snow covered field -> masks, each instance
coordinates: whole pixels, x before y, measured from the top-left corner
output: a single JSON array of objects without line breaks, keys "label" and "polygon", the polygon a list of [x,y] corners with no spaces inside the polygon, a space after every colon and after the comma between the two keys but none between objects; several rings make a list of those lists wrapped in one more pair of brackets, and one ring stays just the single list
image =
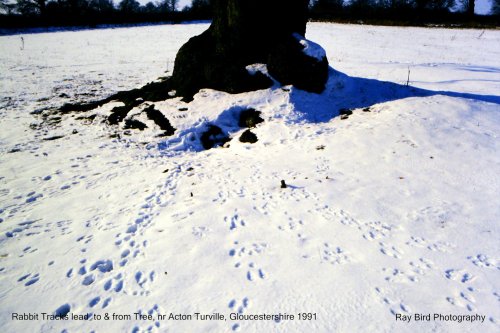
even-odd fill
[{"label": "snow covered field", "polygon": [[[290,87],[234,95],[203,89],[189,105],[176,98],[155,104],[178,130],[173,137],[158,137],[161,131],[139,111],[152,102],[141,105],[129,114],[149,126],[144,132],[102,123],[116,102],[82,114],[53,115],[42,125],[42,114],[69,101],[90,101],[124,89],[135,88],[171,72],[176,52],[189,37],[206,30],[207,24],[161,26],[4,36],[0,37],[0,320],[2,332],[354,332],[496,332],[500,330],[500,31],[381,27],[311,23],[306,37],[324,46],[332,69],[327,89],[322,95],[309,94]],[[239,143],[238,113],[250,107],[260,111],[265,121],[252,130],[260,140],[256,144]],[[199,134],[210,124],[217,124],[234,138],[227,148],[201,149]],[[41,314],[89,315],[92,320],[50,320]],[[294,315],[276,320],[252,320],[246,315],[280,314]],[[340,109],[354,109],[346,120],[338,117]],[[192,315],[191,320],[169,320],[170,315]],[[197,320],[193,313],[210,314],[213,320]],[[417,314],[432,316],[431,320],[418,320]],[[136,318],[135,312],[152,317]],[[231,313],[247,316],[232,319]],[[283,179],[289,188],[279,188]]]}]

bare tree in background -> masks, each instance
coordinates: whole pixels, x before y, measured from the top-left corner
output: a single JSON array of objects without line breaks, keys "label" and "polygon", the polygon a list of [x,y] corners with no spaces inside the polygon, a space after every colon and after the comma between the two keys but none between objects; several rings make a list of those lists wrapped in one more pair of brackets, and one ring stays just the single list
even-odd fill
[{"label": "bare tree in background", "polygon": [[468,15],[469,16],[474,16],[475,4],[475,0],[465,0],[466,2],[466,12]]},{"label": "bare tree in background", "polygon": [[42,17],[45,13],[46,5],[46,0],[17,0],[16,9],[20,14],[29,16],[32,15],[42,15]]},{"label": "bare tree in background", "polygon": [[118,9],[123,12],[126,13],[130,14],[134,13],[138,13],[140,8],[140,4],[138,1],[134,0],[121,0],[119,4],[118,5]]},{"label": "bare tree in background", "polygon": [[492,6],[491,10],[492,14],[496,15],[500,15],[500,0],[493,0],[492,2]]},{"label": "bare tree in background", "polygon": [[169,11],[169,12],[173,12],[177,11],[177,7],[178,7],[179,0],[166,0],[165,2]]},{"label": "bare tree in background", "polygon": [[15,10],[16,6],[14,3],[10,3],[10,1],[8,0],[0,0],[0,14],[12,15]]},{"label": "bare tree in background", "polygon": [[114,5],[112,0],[90,0],[88,3],[88,7],[92,12],[104,14],[113,12],[114,8]]}]

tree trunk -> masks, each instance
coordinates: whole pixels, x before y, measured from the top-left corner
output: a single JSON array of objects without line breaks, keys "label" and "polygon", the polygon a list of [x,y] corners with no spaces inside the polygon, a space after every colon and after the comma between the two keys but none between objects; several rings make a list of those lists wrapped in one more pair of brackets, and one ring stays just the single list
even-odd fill
[{"label": "tree trunk", "polygon": [[474,11],[475,7],[475,0],[468,0],[467,12],[468,16],[472,17],[473,16],[475,15]]},{"label": "tree trunk", "polygon": [[37,0],[38,7],[40,11],[40,15],[43,17],[45,17],[46,13],[46,0]]},{"label": "tree trunk", "polygon": [[[268,67],[269,73],[283,84],[294,84],[303,89],[318,92],[322,91],[327,78],[328,64],[326,57],[319,60],[308,56],[302,51],[304,47],[296,36],[304,36],[306,31],[308,0],[215,0],[213,21],[209,29],[200,35],[192,38],[179,50],[175,62],[173,81],[178,95],[190,99],[200,88],[211,88],[234,93],[265,88],[272,86],[272,81],[262,74],[250,75],[245,66],[256,63],[274,64]],[[307,84],[302,84],[300,77],[306,74],[309,82],[312,77],[317,79],[311,87]]]}]

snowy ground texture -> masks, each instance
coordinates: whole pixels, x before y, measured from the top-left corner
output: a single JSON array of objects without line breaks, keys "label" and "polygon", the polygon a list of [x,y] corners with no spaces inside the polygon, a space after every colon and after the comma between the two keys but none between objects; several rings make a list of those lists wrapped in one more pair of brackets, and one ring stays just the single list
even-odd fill
[{"label": "snowy ground texture", "polygon": [[[500,31],[459,30],[363,26],[311,23],[306,37],[324,47],[332,68],[327,90],[321,95],[309,94],[289,86],[236,95],[209,90],[200,91],[189,105],[176,98],[155,104],[177,130],[173,137],[158,137],[161,131],[139,111],[152,103],[141,104],[129,115],[149,125],[145,131],[127,130],[101,122],[117,102],[82,114],[73,113],[41,123],[43,113],[68,101],[94,100],[120,90],[138,87],[170,71],[177,50],[188,38],[205,30],[206,24],[162,26],[5,36],[0,39],[0,321],[3,332],[351,332],[498,332],[500,328]],[[152,320],[12,320],[12,313],[68,313],[78,314],[152,314]],[[238,113],[249,107],[260,110],[265,121],[252,130],[260,140],[255,144],[239,143]],[[235,137],[226,148],[202,149],[198,137],[209,124],[216,124]],[[415,314],[482,315],[485,322],[415,321]],[[157,315],[188,314],[224,314],[226,321],[185,321],[159,320]],[[295,320],[248,321],[228,319],[230,314],[295,314]],[[298,320],[297,313],[316,313],[314,320]],[[346,120],[337,116],[342,108],[354,110]],[[412,316],[409,323],[396,320],[396,315]],[[290,186],[281,190],[281,179]]]}]

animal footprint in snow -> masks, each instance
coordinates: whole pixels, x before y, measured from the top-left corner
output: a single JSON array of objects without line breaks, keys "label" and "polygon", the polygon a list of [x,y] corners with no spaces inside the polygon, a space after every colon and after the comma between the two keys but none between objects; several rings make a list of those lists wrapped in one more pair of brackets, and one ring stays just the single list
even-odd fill
[{"label": "animal footprint in snow", "polygon": [[343,210],[338,211],[340,212],[336,212],[334,213],[336,217],[339,221],[341,223],[344,225],[350,226],[354,226],[359,228],[360,224],[360,222],[359,222],[351,216],[350,215],[350,214]]},{"label": "animal footprint in snow", "polygon": [[415,236],[411,236],[410,240],[406,242],[406,245],[416,247],[424,247],[427,245],[427,241],[424,238]]},{"label": "animal footprint in snow", "polygon": [[417,261],[412,261],[408,264],[412,267],[413,272],[418,274],[421,275],[425,275],[428,270],[433,268],[433,264],[430,260],[423,258],[419,258],[419,260]]},{"label": "animal footprint in snow", "polygon": [[380,242],[379,245],[381,246],[380,251],[382,253],[385,255],[398,259],[400,259],[402,255],[402,252],[395,248],[395,246],[391,246],[386,244],[382,242]]},{"label": "animal footprint in snow", "polygon": [[[250,305],[250,302],[247,296],[239,302],[234,299],[231,300],[228,305],[229,309],[234,312],[235,311],[240,314],[243,314]],[[232,331],[239,331],[240,327],[240,323],[236,323],[231,326]]]},{"label": "animal footprint in snow", "polygon": [[349,215],[350,214],[343,210],[337,211],[333,209],[326,205],[327,206],[319,207],[317,208],[316,213],[323,217],[326,221],[337,221],[344,225],[349,226],[360,228],[361,223]]},{"label": "animal footprint in snow", "polygon": [[108,307],[112,300],[112,298],[110,297],[106,299],[103,302],[102,309],[104,309]]},{"label": "animal footprint in snow", "polygon": [[135,274],[135,280],[138,285],[142,288],[144,288],[144,286],[147,282],[147,277],[140,271]]},{"label": "animal footprint in snow", "polygon": [[412,141],[408,139],[403,139],[404,136],[403,135],[402,139],[397,141],[398,142],[404,143],[413,148],[417,148],[418,146]]},{"label": "animal footprint in snow", "polygon": [[449,253],[453,252],[452,251],[456,246],[450,243],[446,242],[439,241],[439,242],[434,243],[427,246],[427,249],[436,252]]},{"label": "animal footprint in snow", "polygon": [[400,303],[395,305],[396,306],[391,307],[390,312],[394,315],[404,313],[410,313],[411,311],[411,309],[405,303],[401,302]]},{"label": "animal footprint in snow", "polygon": [[196,237],[194,238],[200,239],[206,237],[210,231],[211,230],[207,227],[202,226],[200,227],[193,227],[192,230],[192,234]]},{"label": "animal footprint in snow", "polygon": [[464,291],[460,292],[458,296],[452,297],[448,297],[446,298],[448,302],[452,305],[464,308],[471,312],[476,310],[474,304],[476,301],[472,294],[473,289],[469,287],[468,291]]},{"label": "animal footprint in snow", "polygon": [[290,231],[292,231],[302,227],[304,224],[305,223],[301,220],[297,220],[296,222],[293,218],[289,218],[289,221],[287,226],[280,226],[277,228],[281,230],[285,230],[287,229]]},{"label": "animal footprint in snow", "polygon": [[[16,227],[10,231],[8,231],[4,234],[8,237],[11,238],[16,236],[24,231],[28,231],[30,229],[34,228],[38,229],[42,227],[38,225],[32,225],[36,222],[34,221],[26,221],[17,224],[18,227]],[[29,236],[33,235],[40,234],[40,232],[31,231],[27,234]],[[48,227],[51,224],[47,224]]]},{"label": "animal footprint in snow", "polygon": [[240,226],[243,227],[246,225],[244,220],[241,219],[237,213],[230,218],[228,217],[224,217],[224,221],[230,224],[230,230],[233,230]]},{"label": "animal footprint in snow", "polygon": [[479,255],[467,257],[467,259],[471,260],[473,264],[479,267],[494,268],[499,269],[500,271],[500,267],[497,264],[497,260],[491,258],[486,255],[482,254],[477,254]]},{"label": "animal footprint in snow", "polygon": [[105,291],[109,291],[112,287],[113,285],[113,281],[110,279],[104,284],[103,288]]},{"label": "animal footprint in snow", "polygon": [[27,196],[26,203],[30,203],[34,202],[38,199],[43,197],[43,194],[39,193],[40,194],[36,194],[36,192],[30,192]]},{"label": "animal footprint in snow", "polygon": [[249,270],[247,272],[246,276],[248,281],[253,281],[261,279],[266,279],[266,274],[264,270],[259,268],[256,268],[254,264],[252,263],[251,262],[248,266]]},{"label": "animal footprint in snow", "polygon": [[445,277],[450,280],[457,281],[462,282],[460,283],[465,283],[473,281],[476,277],[462,270],[459,270],[449,269],[445,271]]},{"label": "animal footprint in snow", "polygon": [[95,281],[95,277],[94,274],[90,274],[86,276],[85,276],[82,282],[82,285],[87,286],[88,286],[94,282]]},{"label": "animal footprint in snow", "polygon": [[221,191],[217,193],[217,198],[216,198],[211,201],[215,202],[219,202],[220,204],[224,204],[229,196],[229,192],[225,191]]},{"label": "animal footprint in snow", "polygon": [[382,299],[383,303],[384,304],[389,306],[390,311],[393,315],[400,314],[410,313],[411,311],[410,307],[402,301],[394,301],[386,295],[384,291],[380,288],[376,286],[375,290],[379,295]]},{"label": "animal footprint in snow", "polygon": [[152,271],[148,274],[146,274],[140,271],[137,271],[134,277],[136,282],[141,288],[146,289],[146,288],[149,283],[154,282],[156,275],[155,271]]},{"label": "animal footprint in snow", "polygon": [[87,244],[92,240],[93,236],[91,235],[87,235],[89,236],[80,236],[76,241],[78,242],[83,241],[84,244]]},{"label": "animal footprint in snow", "polygon": [[381,239],[387,236],[392,232],[393,226],[383,223],[379,221],[374,221],[376,222],[370,222],[365,224],[361,229],[367,230],[366,231],[363,235],[364,238],[370,241]]},{"label": "animal footprint in snow", "polygon": [[296,201],[297,203],[301,203],[304,200],[311,199],[315,199],[314,196],[316,196],[312,193],[303,188],[293,188],[295,187],[289,185],[288,187],[293,189],[293,191],[280,191],[278,195],[280,199],[292,199]]},{"label": "animal footprint in snow", "polygon": [[321,259],[321,261],[327,262],[333,265],[342,264],[344,264],[350,262],[350,259],[346,252],[341,248],[339,247],[332,247],[329,243],[325,243],[320,251]]},{"label": "animal footprint in snow", "polygon": [[382,288],[378,287],[376,287],[375,290],[380,297],[381,300],[383,304],[388,305],[394,304],[393,303],[393,302],[389,297],[385,295],[385,293]]},{"label": "animal footprint in snow", "polygon": [[28,274],[21,277],[16,281],[21,282],[25,282],[23,281],[27,280],[24,284],[25,286],[29,286],[34,284],[39,281],[40,278],[38,273],[32,276],[31,277],[31,273]]},{"label": "animal footprint in snow", "polygon": [[461,207],[456,204],[444,202],[436,206],[430,207],[426,207],[422,209],[412,213],[409,217],[416,222],[426,224],[432,224],[438,227],[443,228],[447,228],[456,221],[456,217],[461,215]]},{"label": "animal footprint in snow", "polygon": [[122,291],[124,286],[124,284],[123,280],[119,280],[115,287],[114,286],[114,291],[117,292],[117,293]]},{"label": "animal footprint in snow", "polygon": [[92,271],[97,270],[101,272],[102,273],[107,273],[112,271],[113,269],[113,264],[111,260],[100,260],[91,265],[90,270]]},{"label": "animal footprint in snow", "polygon": [[131,251],[128,249],[124,250],[121,254],[121,258],[125,258],[129,255]]},{"label": "animal footprint in snow", "polygon": [[[242,246],[241,248],[237,249],[231,249],[228,254],[232,257],[240,257],[258,255],[262,253],[266,250],[268,244],[264,243],[253,243],[249,246]],[[236,241],[235,244],[239,244]]]},{"label": "animal footprint in snow", "polygon": [[248,307],[250,306],[250,302],[248,298],[249,297],[244,297],[239,303],[236,299],[232,299],[229,303],[228,306],[232,311],[236,311],[240,314],[243,314]]},{"label": "animal footprint in snow", "polygon": [[[136,310],[135,313],[137,313],[141,315],[148,315],[153,317],[151,318],[158,318],[159,313],[160,314],[165,312],[160,309],[159,304],[155,304],[152,308],[146,311],[145,311],[141,309]],[[154,332],[152,331],[156,329],[154,328],[160,328],[162,323],[158,320],[156,320],[153,325],[150,326],[145,329],[142,330],[137,327],[136,326],[137,330],[134,329],[132,332]]]},{"label": "animal footprint in snow", "polygon": [[89,302],[89,307],[91,308],[95,307],[100,301],[101,299],[99,296],[94,298]]},{"label": "animal footprint in snow", "polygon": [[385,277],[385,280],[392,283],[399,283],[414,282],[418,282],[418,278],[414,275],[410,275],[398,268],[389,269],[387,268],[383,268],[382,271],[386,273],[389,273],[389,275]]},{"label": "animal footprint in snow", "polygon": [[116,284],[115,282],[114,284],[113,279],[110,279],[105,282],[104,287],[103,287],[105,291],[112,291],[117,292],[117,293],[122,291],[124,287],[124,281],[122,277],[122,274],[121,273],[114,277],[114,280],[117,280]]},{"label": "animal footprint in snow", "polygon": [[19,257],[24,257],[24,254],[28,254],[33,253],[39,250],[37,248],[33,248],[30,246],[27,247],[23,249],[23,254],[19,255]]}]

